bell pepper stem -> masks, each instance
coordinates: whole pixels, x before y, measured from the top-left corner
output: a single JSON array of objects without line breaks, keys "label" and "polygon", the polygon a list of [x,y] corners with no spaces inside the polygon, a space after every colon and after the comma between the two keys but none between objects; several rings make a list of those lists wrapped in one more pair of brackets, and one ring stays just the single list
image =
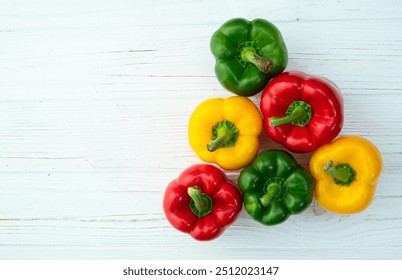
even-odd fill
[{"label": "bell pepper stem", "polygon": [[307,103],[303,101],[293,101],[289,106],[286,112],[286,116],[278,118],[279,117],[271,117],[270,120],[270,124],[273,126],[277,126],[290,123],[294,125],[300,126],[304,126],[308,124],[312,116],[311,106]]},{"label": "bell pepper stem", "polygon": [[212,129],[212,135],[213,133],[212,141],[207,144],[207,149],[209,152],[213,152],[220,148],[226,147],[230,147],[235,145],[238,137],[239,132],[234,123],[230,122],[226,120],[223,120],[215,125]]},{"label": "bell pepper stem", "polygon": [[196,186],[192,186],[188,188],[187,192],[194,202],[194,205],[198,211],[202,211],[205,210],[208,205],[207,206],[207,201],[203,198],[202,193],[200,188]]},{"label": "bell pepper stem", "polygon": [[332,160],[329,160],[325,165],[323,169],[326,173],[327,173],[332,177],[333,177],[335,184],[342,186],[348,186],[355,180],[355,176],[356,174],[352,167],[350,165],[346,164],[342,164],[335,166]]},{"label": "bell pepper stem", "polygon": [[222,135],[224,136],[221,136],[212,141],[207,144],[207,149],[209,152],[213,152],[220,148],[226,141],[227,138],[226,135]]},{"label": "bell pepper stem", "polygon": [[262,57],[257,54],[255,49],[252,47],[245,47],[241,52],[241,59],[246,62],[254,64],[259,70],[265,74],[269,72],[273,65],[273,61],[270,59]]},{"label": "bell pepper stem", "polygon": [[305,118],[306,114],[306,113],[303,107],[299,106],[295,108],[291,114],[281,118],[273,117],[270,118],[270,122],[272,126],[277,126],[294,122],[295,121],[301,120]]},{"label": "bell pepper stem", "polygon": [[264,207],[267,207],[271,202],[275,196],[276,195],[279,193],[281,186],[280,184],[276,182],[271,182],[267,187],[267,191],[264,195],[259,198],[261,203]]},{"label": "bell pepper stem", "polygon": [[206,194],[201,192],[201,189],[197,186],[190,186],[187,190],[188,195],[190,196],[192,200],[190,202],[189,206],[193,213],[199,217],[202,217],[211,213],[212,209],[212,201],[211,197]]}]

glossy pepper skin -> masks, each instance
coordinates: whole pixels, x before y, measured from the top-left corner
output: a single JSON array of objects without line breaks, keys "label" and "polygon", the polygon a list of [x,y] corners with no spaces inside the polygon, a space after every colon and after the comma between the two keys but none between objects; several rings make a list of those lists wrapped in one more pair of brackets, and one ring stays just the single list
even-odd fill
[{"label": "glossy pepper skin", "polygon": [[368,140],[364,138],[356,136],[343,136],[332,142],[321,147],[314,152],[311,158],[309,166],[311,174],[317,181],[315,188],[315,196],[317,201],[321,207],[329,211],[341,214],[352,214],[360,212],[367,208],[371,203],[374,197],[377,183],[382,169],[382,158],[380,152],[376,146]]},{"label": "glossy pepper skin", "polygon": [[164,212],[171,225],[178,230],[189,234],[196,240],[204,241],[213,239],[217,237],[223,232],[225,227],[235,221],[242,208],[242,200],[240,191],[228,180],[222,171],[212,165],[204,164],[196,164],[183,171],[177,178],[168,185],[164,195],[163,206]]},{"label": "glossy pepper skin", "polygon": [[215,69],[216,77],[223,87],[236,94],[243,96],[251,96],[256,94],[264,88],[270,79],[283,72],[287,65],[288,59],[287,48],[280,32],[273,24],[263,19],[257,19],[250,21],[241,18],[237,18],[228,21],[221,26],[213,35],[210,42],[211,51],[216,60]]},{"label": "glossy pepper skin", "polygon": [[252,101],[245,97],[238,96],[234,96],[225,99],[221,98],[217,98],[209,99],[201,103],[193,112],[189,120],[188,135],[190,146],[201,159],[206,162],[218,164],[222,168],[232,170],[242,168],[251,162],[258,153],[259,145],[258,137],[262,129],[262,120],[261,115],[257,107]]},{"label": "glossy pepper skin", "polygon": [[290,151],[300,153],[306,153],[314,151],[320,146],[331,142],[339,133],[343,125],[343,98],[338,88],[330,81],[320,77],[310,76],[301,72],[286,72],[274,78],[263,91],[260,103],[260,107],[264,120],[264,128],[270,138],[275,141],[282,144]]},{"label": "glossy pepper skin", "polygon": [[308,172],[298,165],[294,158],[288,152],[280,150],[268,150],[259,154],[252,164],[243,169],[239,176],[238,183],[241,192],[242,190],[244,207],[250,216],[257,221],[265,225],[275,225],[283,222],[291,215],[300,213],[306,209],[311,203],[313,196],[314,181]]}]

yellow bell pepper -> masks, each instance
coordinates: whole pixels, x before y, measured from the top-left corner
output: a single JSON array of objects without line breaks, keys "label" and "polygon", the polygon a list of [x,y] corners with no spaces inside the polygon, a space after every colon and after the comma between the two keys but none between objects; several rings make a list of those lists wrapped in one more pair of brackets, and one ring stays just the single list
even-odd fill
[{"label": "yellow bell pepper", "polygon": [[254,103],[246,97],[234,96],[226,99],[218,98],[209,99],[201,103],[192,114],[189,121],[188,136],[190,146],[202,161],[218,164],[222,168],[230,170],[238,169],[247,165],[256,157],[259,147],[259,142],[258,137],[262,129],[262,118],[258,109]]},{"label": "yellow bell pepper", "polygon": [[382,158],[380,152],[376,146],[365,138],[354,136],[345,136],[338,139],[317,149],[313,154],[310,160],[310,172],[316,181],[315,190],[314,189],[316,199],[320,206],[329,211],[341,214],[353,214],[364,210],[370,205],[374,197],[376,187],[382,168]]}]

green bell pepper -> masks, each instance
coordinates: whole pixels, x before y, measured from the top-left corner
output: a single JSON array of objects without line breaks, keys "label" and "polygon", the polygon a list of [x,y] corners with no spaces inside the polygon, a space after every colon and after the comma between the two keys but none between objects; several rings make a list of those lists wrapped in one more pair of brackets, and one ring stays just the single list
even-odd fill
[{"label": "green bell pepper", "polygon": [[313,196],[314,180],[307,171],[297,164],[296,160],[287,152],[280,150],[268,150],[259,154],[251,164],[242,170],[239,177],[238,182],[239,187],[243,194],[243,202],[246,210],[251,217],[256,220],[265,225],[275,225],[285,221],[290,215],[301,213],[311,204]]},{"label": "green bell pepper", "polygon": [[221,26],[213,35],[211,39],[210,46],[212,53],[216,59],[215,72],[217,78],[224,88],[236,94],[243,96],[251,96],[257,94],[266,86],[270,79],[278,75],[283,72],[287,65],[288,59],[288,55],[285,43],[279,30],[271,23],[262,19],[256,19],[251,22],[241,18],[237,18],[228,21]]}]

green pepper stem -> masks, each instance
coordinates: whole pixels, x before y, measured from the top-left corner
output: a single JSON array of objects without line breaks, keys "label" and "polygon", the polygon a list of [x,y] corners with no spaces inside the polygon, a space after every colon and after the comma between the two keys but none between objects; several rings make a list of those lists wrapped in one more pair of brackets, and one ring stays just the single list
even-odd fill
[{"label": "green pepper stem", "polygon": [[290,123],[297,121],[302,120],[306,117],[306,113],[305,109],[301,106],[297,106],[292,112],[291,114],[281,118],[273,117],[270,118],[270,122],[272,126],[277,126]]},{"label": "green pepper stem", "polygon": [[281,186],[278,182],[271,182],[267,187],[267,191],[261,198],[260,196],[260,201],[263,206],[266,207],[270,204],[274,197],[279,193]]},{"label": "green pepper stem", "polygon": [[355,172],[350,165],[346,164],[342,164],[335,166],[332,160],[331,160],[324,166],[323,170],[328,173],[331,177],[333,177],[335,184],[343,186],[349,186],[355,179],[356,172],[355,174]]},{"label": "green pepper stem", "polygon": [[200,188],[196,186],[192,186],[188,188],[187,192],[188,194],[192,199],[194,203],[195,208],[199,211],[204,211],[208,206],[208,205],[207,201],[203,198],[202,193]]},{"label": "green pepper stem", "polygon": [[245,47],[241,52],[241,59],[246,62],[254,64],[259,70],[265,74],[269,72],[273,65],[273,61],[270,59],[262,57],[257,54],[255,49],[252,47]]}]

